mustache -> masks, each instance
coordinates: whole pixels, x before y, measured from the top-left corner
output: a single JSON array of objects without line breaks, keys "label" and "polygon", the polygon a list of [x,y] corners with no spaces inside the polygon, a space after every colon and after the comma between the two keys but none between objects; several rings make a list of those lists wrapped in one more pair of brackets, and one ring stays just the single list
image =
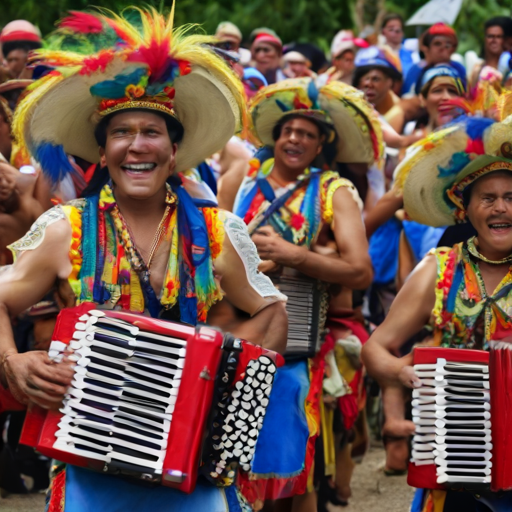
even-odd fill
[{"label": "mustache", "polygon": [[508,218],[500,216],[501,217],[493,217],[489,219],[488,218],[487,224],[512,224],[512,220]]}]

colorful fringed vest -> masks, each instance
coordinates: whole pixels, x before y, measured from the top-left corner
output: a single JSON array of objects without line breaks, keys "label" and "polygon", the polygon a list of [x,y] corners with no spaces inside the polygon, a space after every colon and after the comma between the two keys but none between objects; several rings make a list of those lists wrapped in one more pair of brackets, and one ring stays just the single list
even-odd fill
[{"label": "colorful fringed vest", "polygon": [[293,183],[275,193],[267,179],[273,168],[274,159],[269,159],[262,164],[260,170],[258,161],[251,161],[251,170],[242,185],[236,200],[234,210],[237,215],[244,219],[251,234],[258,226],[269,225],[286,240],[296,245],[303,245],[310,247],[317,237],[324,222],[329,225],[333,222],[333,208],[332,204],[333,196],[337,189],[341,187],[346,187],[356,195],[356,190],[351,182],[340,177],[335,171],[323,171],[314,168],[308,169]]},{"label": "colorful fringed vest", "polygon": [[72,239],[70,253],[72,270],[69,281],[79,303],[90,301],[135,312],[149,311],[152,316],[162,316],[163,311],[174,311],[173,315],[163,315],[192,324],[205,321],[209,309],[221,296],[221,291],[214,278],[212,262],[221,253],[224,236],[223,222],[218,218],[219,210],[212,207],[197,208],[189,195],[180,190],[175,194],[169,187],[166,201],[169,211],[163,237],[171,245],[162,291],[157,297],[149,282],[149,272],[132,241],[120,214],[112,191],[107,184],[98,195],[75,201],[62,207],[72,227]]},{"label": "colorful fringed vest", "polygon": [[456,245],[452,248],[439,248],[434,251],[437,262],[436,297],[435,306],[432,313],[432,321],[435,331],[436,344],[446,347],[480,349],[488,350],[490,340],[500,340],[512,335],[512,268],[500,283],[492,295],[488,295],[477,263],[471,258],[467,249],[467,241]]}]

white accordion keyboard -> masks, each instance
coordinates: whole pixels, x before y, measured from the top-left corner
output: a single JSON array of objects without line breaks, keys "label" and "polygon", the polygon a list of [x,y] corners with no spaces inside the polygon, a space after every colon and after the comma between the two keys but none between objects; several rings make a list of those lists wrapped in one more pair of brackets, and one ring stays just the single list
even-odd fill
[{"label": "white accordion keyboard", "polygon": [[448,362],[444,359],[437,359],[437,364],[418,364],[414,366],[415,371],[422,383],[421,387],[413,390],[412,414],[416,429],[413,440],[411,461],[417,465],[435,464],[438,484],[466,483],[471,484],[486,484],[491,482],[491,417],[490,408],[489,369],[488,364]]}]

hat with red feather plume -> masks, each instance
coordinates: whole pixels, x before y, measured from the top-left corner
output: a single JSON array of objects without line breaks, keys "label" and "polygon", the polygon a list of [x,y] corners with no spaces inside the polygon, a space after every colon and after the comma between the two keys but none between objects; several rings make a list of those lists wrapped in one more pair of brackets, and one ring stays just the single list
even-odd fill
[{"label": "hat with red feather plume", "polygon": [[243,124],[245,108],[242,84],[225,62],[214,53],[208,45],[214,39],[208,36],[186,34],[188,27],[174,28],[173,23],[174,6],[169,16],[165,16],[154,10],[131,8],[118,15],[105,11],[98,13],[71,12],[61,23],[49,39],[47,48],[36,52],[37,63],[48,67],[49,72],[30,87],[30,92],[17,109],[13,125],[14,134],[18,142],[24,143],[32,156],[41,163],[44,171],[57,181],[66,173],[64,154],[75,155],[93,163],[99,160],[98,145],[94,136],[95,127],[104,116],[130,109],[141,109],[163,113],[182,125],[184,134],[176,156],[176,170],[181,171],[194,166],[221,148]]}]

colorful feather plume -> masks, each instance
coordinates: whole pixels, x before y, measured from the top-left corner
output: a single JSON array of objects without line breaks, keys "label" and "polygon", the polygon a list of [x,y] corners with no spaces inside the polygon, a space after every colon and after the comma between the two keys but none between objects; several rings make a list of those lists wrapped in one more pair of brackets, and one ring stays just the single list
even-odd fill
[{"label": "colorful feather plume", "polygon": [[60,23],[60,29],[68,29],[74,33],[91,34],[96,34],[101,33],[104,29],[104,25],[98,17],[90,13],[75,11],[70,11],[70,15],[64,18]]}]

